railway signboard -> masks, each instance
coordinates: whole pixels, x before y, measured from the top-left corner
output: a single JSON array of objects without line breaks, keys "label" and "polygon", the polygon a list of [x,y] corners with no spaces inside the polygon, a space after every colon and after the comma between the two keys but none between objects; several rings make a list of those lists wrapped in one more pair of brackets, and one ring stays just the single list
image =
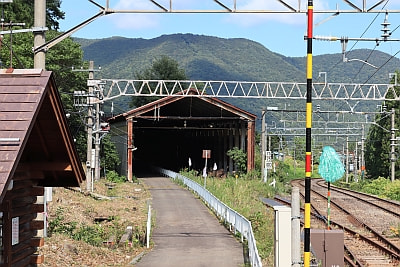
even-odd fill
[{"label": "railway signboard", "polygon": [[273,168],[271,155],[271,151],[266,151],[265,162],[265,167],[267,170],[271,170]]},{"label": "railway signboard", "polygon": [[203,158],[207,159],[211,158],[211,150],[203,150],[202,157]]}]

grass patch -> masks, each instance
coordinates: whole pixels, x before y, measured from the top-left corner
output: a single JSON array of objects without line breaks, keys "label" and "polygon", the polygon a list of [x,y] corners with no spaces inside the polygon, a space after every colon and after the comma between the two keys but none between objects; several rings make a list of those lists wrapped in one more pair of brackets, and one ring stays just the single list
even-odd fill
[{"label": "grass patch", "polygon": [[400,201],[400,180],[396,180],[392,182],[391,180],[387,178],[380,177],[373,180],[369,179],[365,179],[362,181],[345,184],[339,182],[334,185],[345,187],[356,191],[360,191],[366,193],[378,196],[382,198],[395,200]]}]

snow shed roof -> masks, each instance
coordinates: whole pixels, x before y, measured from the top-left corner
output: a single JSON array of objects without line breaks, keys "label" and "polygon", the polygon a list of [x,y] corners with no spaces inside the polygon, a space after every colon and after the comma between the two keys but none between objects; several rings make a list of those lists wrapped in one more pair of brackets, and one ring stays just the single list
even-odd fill
[{"label": "snow shed roof", "polygon": [[66,118],[52,72],[37,69],[15,70],[0,70],[0,192],[2,200],[12,179],[29,176],[38,181],[39,186],[78,186],[85,178],[85,174],[74,145],[73,139],[68,127]]}]

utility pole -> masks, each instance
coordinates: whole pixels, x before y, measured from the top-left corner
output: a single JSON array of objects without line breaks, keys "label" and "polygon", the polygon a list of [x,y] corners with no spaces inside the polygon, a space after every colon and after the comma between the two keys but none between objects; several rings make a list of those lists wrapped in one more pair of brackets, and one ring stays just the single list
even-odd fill
[{"label": "utility pole", "polygon": [[92,184],[93,182],[92,177],[92,156],[92,150],[93,142],[92,138],[93,130],[93,107],[92,103],[93,97],[93,86],[90,85],[90,80],[93,80],[94,76],[94,72],[93,70],[94,66],[94,62],[93,61],[89,61],[89,76],[88,85],[89,83],[88,90],[87,103],[88,107],[87,124],[87,162],[86,160],[87,173],[86,177],[87,185],[86,190],[88,191],[92,191]]},{"label": "utility pole", "polygon": [[353,169],[354,177],[354,181],[357,182],[358,182],[358,157],[359,159],[358,152],[358,141],[356,138],[355,147],[354,166]]},{"label": "utility pole", "polygon": [[100,105],[99,101],[97,101],[96,106],[96,113],[95,120],[96,118],[95,135],[95,165],[94,180],[97,181],[100,179]]},{"label": "utility pole", "polygon": [[391,163],[391,181],[394,182],[395,178],[395,165],[396,161],[395,148],[395,141],[396,143],[395,133],[396,129],[395,128],[395,110],[396,109],[392,108],[391,113],[391,153],[390,157]]},{"label": "utility pole", "polygon": [[[44,30],[46,25],[46,0],[35,0],[34,3],[34,48],[38,47],[44,44],[45,44],[45,34]],[[34,54],[34,68],[37,69],[45,69],[45,51],[42,50]]]},{"label": "utility pole", "polygon": [[261,139],[261,143],[262,141],[261,148],[262,152],[261,154],[262,158],[261,169],[263,180],[265,182],[267,181],[266,164],[266,129],[265,116],[266,112],[264,108],[262,111],[262,122]]},{"label": "utility pole", "polygon": [[361,180],[363,181],[365,169],[364,152],[364,144],[365,140],[364,133],[365,135],[364,130],[364,124],[362,124],[362,130],[361,147]]},{"label": "utility pole", "polygon": [[[75,91],[74,96],[78,98],[86,97],[86,103],[79,101],[73,104],[76,106],[83,107],[87,107],[87,147],[86,170],[87,191],[93,191],[93,178],[97,180],[100,178],[100,163],[99,165],[100,143],[101,139],[100,134],[108,132],[108,130],[103,131],[101,128],[100,117],[100,103],[96,100],[100,97],[99,91],[95,91],[95,85],[100,82],[94,79],[94,74],[95,70],[93,61],[89,61],[89,69],[78,69],[73,71],[89,72],[87,84],[88,88],[88,92],[82,91]],[[93,136],[95,133],[95,149],[93,149]],[[97,106],[94,109],[94,104]]]},{"label": "utility pole", "polygon": [[346,183],[350,182],[349,181],[349,138],[347,135],[346,140]]}]

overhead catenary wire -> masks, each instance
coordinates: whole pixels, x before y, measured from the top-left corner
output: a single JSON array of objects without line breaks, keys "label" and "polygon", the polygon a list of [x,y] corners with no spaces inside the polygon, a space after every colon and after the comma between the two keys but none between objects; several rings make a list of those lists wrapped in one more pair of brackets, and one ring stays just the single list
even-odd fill
[{"label": "overhead catenary wire", "polygon": [[[376,15],[371,22],[363,32],[359,38],[362,38],[371,27],[374,23],[378,17],[380,13],[377,13]],[[338,67],[336,66],[342,62],[342,60],[339,60],[338,62],[331,67],[328,71],[329,72],[331,72],[334,68]],[[350,53],[358,43],[361,40],[356,40],[356,41],[349,50],[348,53]],[[387,4],[389,0],[383,5],[384,6],[380,9],[383,10]]]},{"label": "overhead catenary wire", "polygon": [[[378,17],[380,13],[377,13],[376,15],[371,22],[363,32],[359,38],[352,38],[356,41],[347,53],[350,53],[366,33],[371,27],[374,23]],[[371,75],[368,78],[365,82],[361,83],[363,85],[367,84],[368,81],[380,70],[393,58],[400,52],[399,50],[396,54],[391,56],[388,61],[387,61],[383,64],[381,66],[377,67],[375,72]],[[374,48],[370,53],[365,61],[368,62],[369,59],[372,55],[381,40],[377,41],[376,39],[375,41],[376,43]],[[337,65],[341,63],[343,61],[339,61],[331,67],[328,72],[330,72],[337,67]],[[357,77],[363,68],[365,64],[363,64],[360,68],[356,75],[352,78],[354,79]],[[382,10],[385,8],[389,1],[390,0],[387,0],[380,10]],[[396,30],[398,29],[400,25],[399,25],[388,35],[390,35]],[[342,38],[341,42],[342,41],[347,41]],[[345,103],[344,103],[339,107],[341,108]],[[361,87],[360,85],[359,90],[361,90],[362,86]],[[370,39],[373,40],[375,39]]]}]

